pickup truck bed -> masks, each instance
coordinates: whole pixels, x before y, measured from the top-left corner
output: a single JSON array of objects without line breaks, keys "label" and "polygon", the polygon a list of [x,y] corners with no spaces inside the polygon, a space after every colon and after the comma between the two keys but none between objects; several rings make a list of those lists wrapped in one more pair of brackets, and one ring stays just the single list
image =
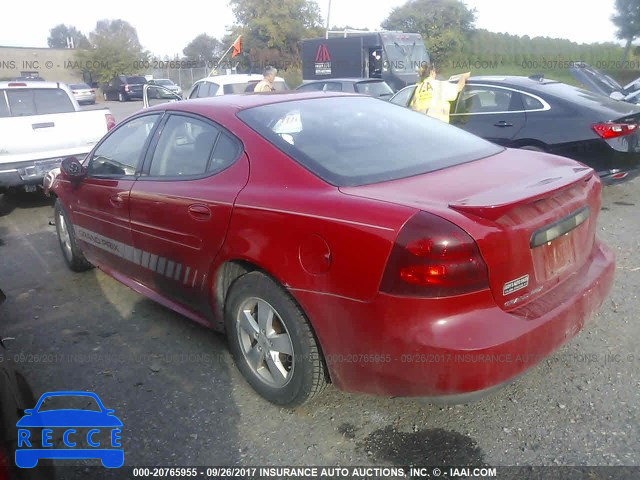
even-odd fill
[{"label": "pickup truck bed", "polygon": [[116,122],[108,109],[82,111],[66,85],[52,82],[0,82],[0,192],[10,187],[21,186],[30,191],[41,185],[45,174],[50,170],[59,166],[63,158],[71,156],[84,157],[102,137]]}]

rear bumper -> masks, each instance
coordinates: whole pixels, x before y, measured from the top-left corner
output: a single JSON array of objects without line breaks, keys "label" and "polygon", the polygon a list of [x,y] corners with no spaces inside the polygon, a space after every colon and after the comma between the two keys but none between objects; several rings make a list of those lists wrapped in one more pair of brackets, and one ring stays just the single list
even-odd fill
[{"label": "rear bumper", "polygon": [[0,163],[0,188],[28,185],[41,185],[46,174],[51,170],[59,167],[64,157],[56,157],[56,158],[27,161],[18,163],[4,164]]},{"label": "rear bumper", "polygon": [[140,91],[133,91],[125,92],[124,94],[127,98],[132,99],[136,98],[141,99],[143,98],[143,92],[142,90]]},{"label": "rear bumper", "polygon": [[636,151],[636,147],[630,147],[630,142],[640,143],[640,139],[634,140],[635,135],[609,140],[591,140],[557,145],[552,148],[550,153],[574,159],[594,169],[600,177],[603,184],[619,183],[630,180],[640,175],[640,151]]},{"label": "rear bumper", "polygon": [[76,100],[80,103],[92,103],[96,101],[96,97],[95,93],[90,95],[81,95],[75,96]]},{"label": "rear bumper", "polygon": [[491,293],[487,291],[447,300],[403,298],[380,295],[370,303],[307,292],[292,291],[308,315],[319,339],[333,383],[342,390],[389,396],[439,397],[441,401],[464,402],[506,384],[556,350],[580,331],[585,323],[602,304],[613,284],[615,265],[614,254],[603,244],[596,241],[591,255],[583,268],[555,289],[514,311],[506,312],[497,307]]},{"label": "rear bumper", "polygon": [[640,175],[640,168],[629,170],[622,170],[616,169],[599,172],[598,173],[603,184],[608,185],[616,184],[626,182],[634,179]]}]

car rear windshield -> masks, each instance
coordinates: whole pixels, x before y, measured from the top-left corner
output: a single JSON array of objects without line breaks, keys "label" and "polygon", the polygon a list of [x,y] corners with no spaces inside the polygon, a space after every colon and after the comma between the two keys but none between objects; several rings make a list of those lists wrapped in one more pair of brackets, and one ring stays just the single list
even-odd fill
[{"label": "car rear windshield", "polygon": [[[255,87],[259,82],[257,81],[251,81],[253,82],[248,82],[232,84],[227,84],[223,86],[223,90],[224,94],[232,94],[249,93],[253,92]],[[286,83],[283,81],[275,81],[273,84],[275,91],[284,91],[288,90]]]},{"label": "car rear windshield", "polygon": [[156,80],[153,82],[159,85],[168,86],[174,85],[172,81],[164,79],[158,79],[160,80]]},{"label": "car rear windshield", "polygon": [[146,81],[145,77],[139,76],[128,76],[130,77],[126,77],[126,82],[129,84],[144,84],[147,82]]},{"label": "car rear windshield", "polygon": [[328,183],[338,186],[355,186],[393,180],[426,173],[479,159],[499,153],[503,148],[441,121],[399,106],[368,97],[336,97],[330,98],[297,100],[264,105],[240,111],[238,117],[266,139],[303,166]]},{"label": "car rear windshield", "polygon": [[[72,112],[75,111],[74,105],[68,95],[64,90],[57,88],[50,88],[46,89],[25,89],[5,90],[8,106],[8,110],[0,105],[0,116],[24,116]],[[0,90],[0,103],[4,102],[4,94]]]},{"label": "car rear windshield", "polygon": [[77,90],[88,89],[92,88],[89,85],[82,83],[78,84],[71,84],[70,87],[73,90]]},{"label": "car rear windshield", "polygon": [[360,82],[355,84],[355,92],[376,97],[383,96],[392,96],[394,92],[386,82],[374,81],[368,81],[364,82]]}]

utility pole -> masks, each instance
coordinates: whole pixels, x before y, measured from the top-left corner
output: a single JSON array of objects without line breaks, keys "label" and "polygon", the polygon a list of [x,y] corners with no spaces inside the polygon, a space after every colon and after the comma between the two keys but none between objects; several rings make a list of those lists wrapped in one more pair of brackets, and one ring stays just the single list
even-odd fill
[{"label": "utility pole", "polygon": [[326,27],[326,31],[325,38],[328,38],[328,34],[330,26],[330,16],[331,4],[331,0],[328,0],[327,18]]}]

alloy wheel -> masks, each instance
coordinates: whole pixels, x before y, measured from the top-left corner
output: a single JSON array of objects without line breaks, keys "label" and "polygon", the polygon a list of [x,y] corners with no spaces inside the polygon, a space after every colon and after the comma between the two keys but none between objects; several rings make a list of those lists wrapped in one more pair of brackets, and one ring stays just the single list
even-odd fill
[{"label": "alloy wheel", "polygon": [[236,330],[242,355],[254,374],[263,382],[269,386],[278,388],[283,387],[289,382],[293,374],[295,362],[292,340],[288,331],[278,312],[267,302],[258,298],[249,298],[244,302],[239,310],[236,320]]}]

